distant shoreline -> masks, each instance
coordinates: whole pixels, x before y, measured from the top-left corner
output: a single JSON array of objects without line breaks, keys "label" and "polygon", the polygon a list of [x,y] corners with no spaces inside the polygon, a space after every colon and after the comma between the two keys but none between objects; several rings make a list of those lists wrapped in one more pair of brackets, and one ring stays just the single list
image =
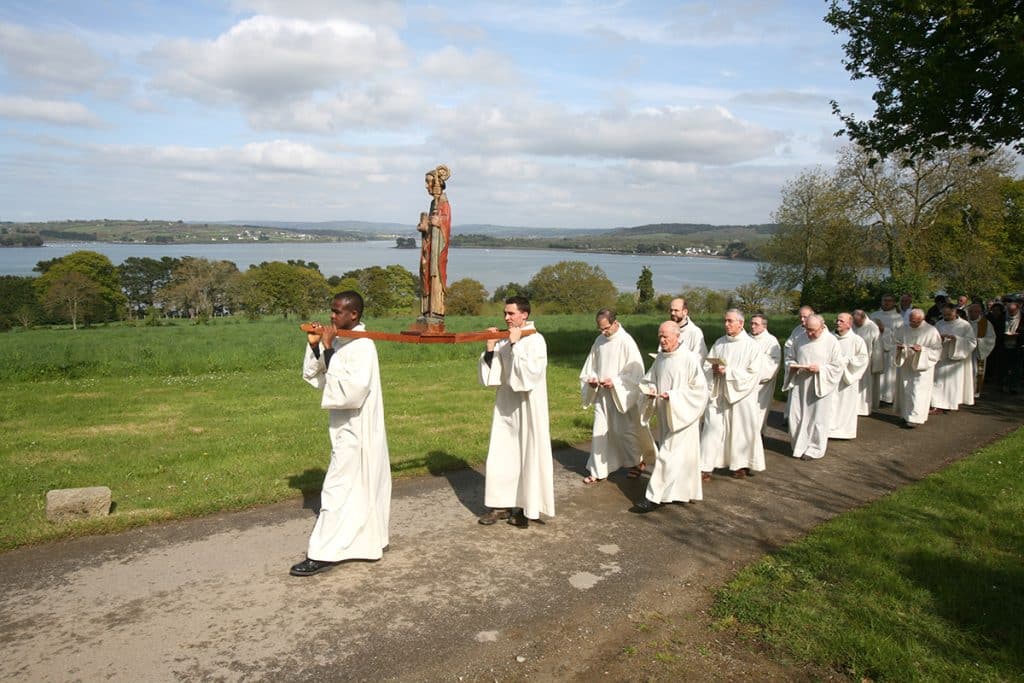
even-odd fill
[{"label": "distant shoreline", "polygon": [[[265,246],[308,244],[356,244],[362,242],[381,242],[394,241],[389,239],[365,240],[311,240],[249,241],[238,240],[232,241],[212,241],[138,242],[104,240],[84,241],[80,242],[70,241],[45,242],[41,245],[28,246],[20,245],[6,245],[0,248],[21,249],[39,249],[56,246],[80,246],[86,250],[90,244],[104,244],[146,247],[232,245],[267,245]],[[741,258],[731,258],[720,255],[696,254],[685,254],[662,252],[641,253],[625,251],[598,249],[562,249],[543,246],[499,246],[495,245],[461,246],[452,244],[451,249],[467,249],[496,250],[561,252],[573,254],[604,254],[620,256],[694,258],[748,262],[761,262],[757,259]],[[394,246],[393,249],[400,251],[409,251],[420,248],[399,247]]]}]

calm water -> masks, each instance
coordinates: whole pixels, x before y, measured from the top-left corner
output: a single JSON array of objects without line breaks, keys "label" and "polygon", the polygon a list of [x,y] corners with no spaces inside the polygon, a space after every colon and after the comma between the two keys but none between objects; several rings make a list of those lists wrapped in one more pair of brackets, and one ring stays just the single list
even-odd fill
[{"label": "calm water", "polygon": [[[611,254],[578,254],[558,251],[462,248],[451,248],[449,256],[449,282],[467,277],[480,281],[491,293],[497,286],[510,282],[526,283],[541,267],[565,260],[582,260],[601,267],[619,290],[634,292],[642,265],[652,269],[657,292],[672,293],[691,287],[707,287],[713,289],[730,289],[755,279],[756,263],[691,257],[615,255]],[[51,259],[84,249],[95,251],[108,256],[115,265],[130,257],[147,257],[151,258],[191,256],[232,261],[242,270],[265,261],[303,260],[317,262],[324,276],[339,275],[350,270],[376,265],[400,264],[414,273],[418,273],[419,249],[395,249],[393,240],[373,242],[286,244],[219,244],[149,245],[94,243],[48,245],[36,248],[0,248],[0,275],[34,275],[32,269],[38,261]]]}]

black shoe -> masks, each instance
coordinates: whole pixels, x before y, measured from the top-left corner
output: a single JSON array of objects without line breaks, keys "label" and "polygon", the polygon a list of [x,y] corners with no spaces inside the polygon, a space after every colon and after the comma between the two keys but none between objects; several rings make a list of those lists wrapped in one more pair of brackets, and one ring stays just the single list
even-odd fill
[{"label": "black shoe", "polygon": [[629,509],[630,512],[638,514],[645,514],[654,511],[661,507],[661,503],[655,503],[645,498],[637,503]]},{"label": "black shoe", "polygon": [[529,519],[527,518],[522,510],[516,510],[507,518],[507,523],[518,528],[527,528],[529,525]]},{"label": "black shoe", "polygon": [[478,523],[484,525],[492,525],[500,520],[509,519],[511,512],[507,509],[498,508],[487,511],[488,512],[478,518]]},{"label": "black shoe", "polygon": [[810,456],[805,454],[800,456],[800,460],[803,461],[810,461],[814,459]]},{"label": "black shoe", "polygon": [[291,567],[290,574],[294,576],[310,576],[330,569],[340,563],[336,562],[329,562],[319,561],[308,558],[303,561]]}]

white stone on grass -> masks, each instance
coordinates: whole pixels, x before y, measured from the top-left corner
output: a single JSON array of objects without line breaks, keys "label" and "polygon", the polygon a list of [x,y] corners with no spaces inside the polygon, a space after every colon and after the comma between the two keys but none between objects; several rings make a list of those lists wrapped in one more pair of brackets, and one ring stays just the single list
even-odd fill
[{"label": "white stone on grass", "polygon": [[46,495],[46,516],[49,521],[60,522],[108,516],[111,505],[111,490],[104,486],[92,487],[49,490]]}]

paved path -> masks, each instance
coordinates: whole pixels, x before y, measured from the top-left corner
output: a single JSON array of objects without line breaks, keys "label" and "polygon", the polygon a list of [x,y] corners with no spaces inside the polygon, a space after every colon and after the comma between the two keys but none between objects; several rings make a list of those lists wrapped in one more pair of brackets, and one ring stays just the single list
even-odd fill
[{"label": "paved path", "polygon": [[999,401],[940,417],[913,431],[900,430],[891,414],[862,418],[857,442],[833,442],[824,461],[801,462],[789,457],[786,436],[773,426],[766,438],[768,471],[744,481],[718,476],[706,486],[703,503],[669,506],[644,517],[626,512],[646,484],[617,476],[592,487],[579,483],[586,453],[572,448],[556,453],[556,519],[522,530],[503,524],[483,528],[474,519],[482,510],[482,475],[476,470],[396,481],[393,505],[391,547],[379,563],[353,563],[305,580],[288,576],[288,566],[302,558],[312,524],[314,501],[293,501],[248,511],[23,549],[0,555],[0,679],[7,681],[316,680],[509,680],[590,677],[586,672],[616,653],[635,613],[657,608],[692,585],[716,586],[744,564],[835,515],[917,479],[1020,425],[1024,412],[1019,406]]}]

